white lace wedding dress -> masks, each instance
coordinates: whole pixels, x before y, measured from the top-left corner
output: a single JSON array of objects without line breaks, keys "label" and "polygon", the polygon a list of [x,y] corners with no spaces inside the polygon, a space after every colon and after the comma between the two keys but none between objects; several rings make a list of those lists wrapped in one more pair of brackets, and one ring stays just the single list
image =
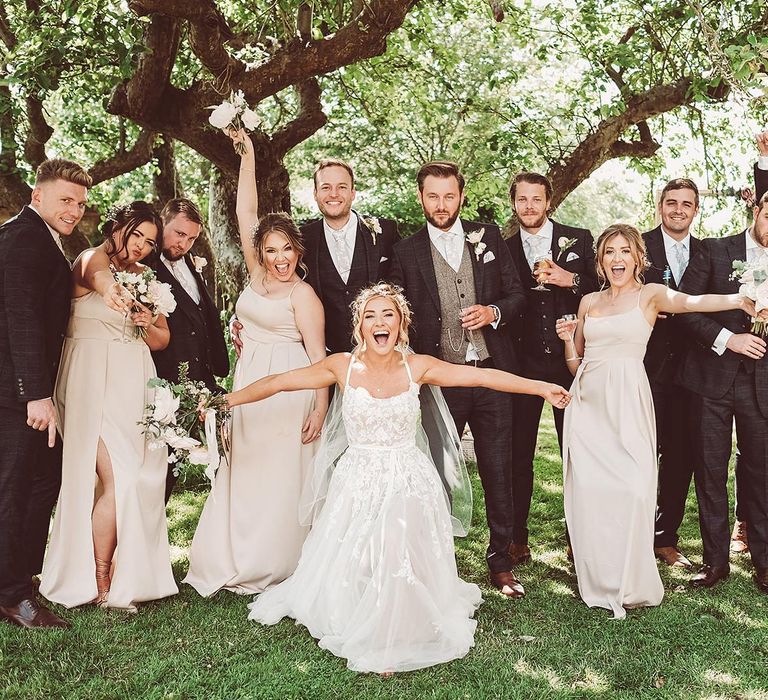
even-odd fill
[{"label": "white lace wedding dress", "polygon": [[249,618],[265,624],[274,624],[287,615],[306,626],[322,647],[347,660],[348,669],[363,672],[409,671],[463,657],[474,644],[474,611],[482,601],[479,587],[461,580],[456,569],[451,518],[440,478],[431,460],[417,447],[415,438],[419,420],[419,386],[413,382],[408,368],[409,390],[390,398],[376,399],[361,387],[347,386],[342,399],[342,412],[349,445],[332,474],[325,503],[305,543],[296,572],[282,584],[258,596],[250,606]]}]

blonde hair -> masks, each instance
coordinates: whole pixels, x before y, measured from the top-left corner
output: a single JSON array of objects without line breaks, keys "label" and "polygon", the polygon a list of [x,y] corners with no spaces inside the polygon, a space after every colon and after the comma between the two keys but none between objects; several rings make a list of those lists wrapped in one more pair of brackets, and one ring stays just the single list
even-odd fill
[{"label": "blonde hair", "polygon": [[60,179],[89,189],[92,185],[92,178],[81,166],[74,162],[63,159],[49,159],[42,162],[37,168],[36,172],[35,187],[45,182],[52,182]]},{"label": "blonde hair", "polygon": [[629,243],[632,256],[636,264],[633,273],[634,279],[640,284],[644,284],[644,272],[649,266],[644,242],[639,230],[629,224],[617,223],[610,226],[603,231],[597,240],[595,261],[597,274],[602,287],[606,285],[607,277],[603,268],[602,261],[607,244],[619,235],[625,237]]},{"label": "blonde hair", "polygon": [[397,346],[403,348],[409,345],[408,331],[411,323],[411,310],[402,290],[399,286],[383,282],[379,282],[361,290],[351,305],[353,325],[353,339],[354,349],[364,350],[365,345],[362,333],[362,326],[364,311],[369,301],[375,298],[379,297],[391,300],[399,314],[400,320]]}]

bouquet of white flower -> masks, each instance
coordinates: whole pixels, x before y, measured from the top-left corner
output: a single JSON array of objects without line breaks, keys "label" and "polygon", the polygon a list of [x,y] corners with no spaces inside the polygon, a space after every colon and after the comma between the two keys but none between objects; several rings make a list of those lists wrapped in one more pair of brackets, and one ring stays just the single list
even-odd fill
[{"label": "bouquet of white flower", "polygon": [[[739,294],[754,301],[757,313],[768,307],[768,255],[761,255],[749,263],[742,261],[733,261],[733,267],[734,271],[730,278],[737,279],[740,283]],[[755,335],[768,336],[768,321],[753,318],[751,330]]]},{"label": "bouquet of white flower", "polygon": [[[216,408],[223,406],[223,397],[214,395],[202,382],[189,380],[188,375],[188,363],[180,363],[179,368],[179,380],[176,384],[157,377],[149,381],[148,386],[155,389],[153,403],[146,405],[144,419],[138,423],[149,442],[148,449],[159,449],[166,445],[170,448],[168,460],[172,465],[175,476],[203,466],[205,474],[212,483],[220,461],[217,433],[221,433],[225,459],[229,450],[229,414],[217,414]],[[201,414],[205,416],[205,421],[200,420]]]},{"label": "bouquet of white flower", "polygon": [[[147,308],[153,315],[160,315],[167,316],[176,309],[176,301],[170,285],[158,281],[154,272],[151,268],[147,267],[140,273],[133,273],[125,271],[118,271],[112,267],[112,272],[115,279],[134,304],[134,310],[139,310],[136,304],[140,304]],[[135,337],[147,338],[147,330],[142,327],[135,327]]]},{"label": "bouquet of white flower", "polygon": [[[224,100],[221,104],[207,107],[213,111],[209,117],[209,123],[213,126],[224,131],[245,129],[247,131],[253,131],[259,126],[260,120],[256,112],[251,109],[246,102],[242,91],[231,92],[229,100]],[[241,155],[245,152],[242,144],[238,142],[234,145],[237,153]]]}]

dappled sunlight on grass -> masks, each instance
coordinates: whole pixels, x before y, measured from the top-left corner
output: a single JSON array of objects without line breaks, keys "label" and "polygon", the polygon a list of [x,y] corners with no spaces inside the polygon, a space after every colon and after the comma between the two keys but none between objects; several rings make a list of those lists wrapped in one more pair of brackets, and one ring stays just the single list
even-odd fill
[{"label": "dappled sunlight on grass", "polygon": [[566,687],[557,673],[553,670],[549,668],[535,668],[528,662],[524,660],[520,660],[515,663],[513,668],[522,676],[533,679],[545,681],[552,690],[562,690]]}]

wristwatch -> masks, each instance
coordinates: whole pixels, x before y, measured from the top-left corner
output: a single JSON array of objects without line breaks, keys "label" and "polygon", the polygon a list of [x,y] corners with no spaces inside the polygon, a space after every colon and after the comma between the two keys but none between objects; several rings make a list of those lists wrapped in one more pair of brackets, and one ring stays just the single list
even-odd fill
[{"label": "wristwatch", "polygon": [[580,282],[580,277],[578,273],[573,273],[573,280],[572,284],[570,288],[573,293],[577,293],[578,291],[579,286]]},{"label": "wristwatch", "polygon": [[494,315],[494,318],[493,323],[498,323],[501,317],[500,309],[495,305],[490,305],[489,308],[493,311]]}]

